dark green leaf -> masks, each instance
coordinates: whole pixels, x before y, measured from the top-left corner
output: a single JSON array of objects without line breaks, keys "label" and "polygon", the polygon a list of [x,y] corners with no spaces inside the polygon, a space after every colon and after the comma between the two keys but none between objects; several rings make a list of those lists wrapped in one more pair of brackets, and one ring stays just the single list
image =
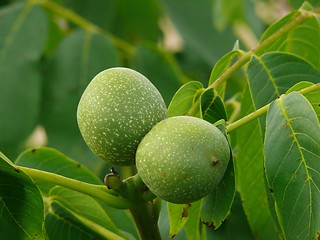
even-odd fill
[{"label": "dark green leaf", "polygon": [[269,186],[275,201],[277,213],[280,225],[286,239],[316,239],[320,231],[320,217],[319,213],[320,199],[320,126],[316,115],[310,103],[300,94],[295,91],[287,95],[272,103],[268,110],[267,119],[266,136],[264,149],[265,155],[265,170]]},{"label": "dark green leaf", "polygon": [[160,13],[158,2],[154,0],[137,0],[133,1],[129,0],[116,0],[117,13],[114,19],[113,24],[113,33],[122,38],[130,42],[139,42],[147,40],[155,42],[157,41],[160,35],[160,29],[158,24]]},{"label": "dark green leaf", "polygon": [[208,64],[212,66],[214,62],[232,47],[235,41],[233,34],[230,28],[228,28],[220,32],[215,29],[212,23],[212,0],[195,1],[175,0],[176,1],[166,0],[162,0],[160,1],[179,32],[182,35],[185,45],[192,50],[192,56],[197,55]]},{"label": "dark green leaf", "polygon": [[[232,205],[235,194],[235,181],[232,152],[231,152],[229,163],[225,173],[223,177],[218,185],[209,195],[204,198],[203,204],[201,210],[201,221],[211,228],[215,229],[219,228],[222,223],[226,218],[229,213],[230,209]],[[225,129],[225,125],[220,123],[216,125],[224,134],[227,139],[227,135]]]},{"label": "dark green leaf", "polygon": [[201,218],[202,222],[209,226],[211,228],[216,229],[220,227],[220,226],[226,218],[229,213],[233,200],[235,192],[235,181],[233,163],[234,160],[230,159],[226,172],[216,189],[207,196],[204,199],[203,205],[201,211]]},{"label": "dark green leaf", "polygon": [[[298,24],[286,34],[282,34],[282,36],[277,38],[272,44],[267,47],[263,49],[263,53],[274,51],[281,51],[293,54],[302,58],[303,58],[313,65],[315,68],[320,69],[320,46],[319,42],[320,34],[320,23],[316,15],[305,19]],[[260,40],[262,42],[275,33],[280,31],[283,26],[292,22],[296,19],[303,14],[303,11],[293,11],[286,16],[270,26],[264,33]]]},{"label": "dark green leaf", "polygon": [[292,86],[301,81],[308,81],[314,83],[318,83],[320,78],[320,72],[316,70],[304,60],[293,55],[279,52],[271,52],[260,57],[254,56],[248,66],[248,78],[250,83],[250,87],[256,108],[259,108],[271,102],[284,93]]},{"label": "dark green leaf", "polygon": [[67,8],[72,10],[79,14],[81,16],[98,26],[105,29],[109,29],[111,26],[115,16],[116,16],[116,1],[108,0],[85,0],[79,1],[67,0],[63,0],[64,4]]},{"label": "dark green leaf", "polygon": [[203,86],[200,82],[196,81],[190,81],[182,86],[176,93],[171,101],[171,102],[168,108],[168,112],[167,113],[169,117],[186,115],[192,107],[193,107],[196,100],[203,91]]},{"label": "dark green leaf", "polygon": [[168,52],[162,51],[154,46],[149,45],[137,48],[136,53],[132,61],[132,67],[146,76],[156,87],[162,95],[166,103],[168,104],[175,93],[179,88],[184,80],[182,79],[184,78],[181,72],[178,72],[177,68],[177,64],[172,57]]},{"label": "dark green leaf", "polygon": [[206,232],[207,234],[207,239],[224,240],[251,240],[255,239],[248,224],[246,216],[243,210],[242,203],[239,195],[236,191],[236,194],[228,217],[217,230],[213,230],[209,227]]},{"label": "dark green leaf", "polygon": [[0,113],[1,117],[0,126],[0,144],[3,150],[10,154],[15,148],[31,134],[37,123],[40,105],[41,87],[41,81],[39,65],[39,59],[44,48],[47,32],[47,17],[44,11],[40,7],[30,4],[19,4],[2,8],[0,12],[0,86]]},{"label": "dark green leaf", "polygon": [[[319,82],[320,77],[320,73],[316,70],[307,62],[302,59],[290,54],[279,52],[271,52],[265,54],[260,57],[254,56],[248,66],[248,76],[255,109],[257,109],[271,102],[284,93],[292,86],[301,81],[307,81],[315,83]],[[265,117],[261,117],[261,126],[264,134]]]},{"label": "dark green leaf", "polygon": [[[24,152],[20,155],[16,161],[16,164],[19,165],[32,168],[54,173],[67,177],[75,179],[94,184],[103,184],[96,175],[95,175],[82,165],[68,157],[62,153],[54,149],[50,148],[40,148],[36,149],[31,149]],[[37,184],[44,193],[48,194],[49,190],[56,185],[45,182],[37,181]]]},{"label": "dark green leaf", "polygon": [[201,117],[205,120],[209,122],[214,123],[221,119],[227,120],[227,115],[223,100],[221,98],[218,94],[213,88],[209,88],[202,93],[200,97],[201,97]]},{"label": "dark green leaf", "polygon": [[[262,134],[260,128],[259,120],[254,120],[249,123],[236,130],[237,151],[236,158],[234,162],[237,175],[237,186],[239,190],[244,210],[253,233],[258,239],[264,239],[268,240],[273,239],[279,239],[270,210],[268,208],[268,199],[265,187],[264,178],[263,155],[263,147]],[[255,110],[253,104],[248,86],[243,94],[243,98],[241,102],[241,116],[245,116]]]},{"label": "dark green leaf", "polygon": [[84,90],[93,77],[101,71],[109,67],[118,66],[118,59],[115,50],[108,39],[99,34],[85,32],[80,30],[74,32],[65,38],[61,43],[48,67],[44,87],[44,100],[42,112],[42,120],[48,136],[48,142],[49,146],[54,147],[85,164],[91,169],[95,171],[100,167],[102,163],[88,148],[81,137],[76,118],[77,105]]},{"label": "dark green leaf", "polygon": [[38,239],[36,240],[44,239],[42,229],[44,218],[44,207],[42,197],[39,190],[35,185],[31,178],[21,170],[17,170],[11,162],[0,152],[0,207],[1,211],[0,218],[0,225],[1,239]]}]

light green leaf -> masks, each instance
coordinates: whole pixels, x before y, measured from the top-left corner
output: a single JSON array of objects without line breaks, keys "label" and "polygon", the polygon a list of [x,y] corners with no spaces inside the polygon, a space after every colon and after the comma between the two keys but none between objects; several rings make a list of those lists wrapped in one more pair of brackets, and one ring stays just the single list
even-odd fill
[{"label": "light green leaf", "polygon": [[179,204],[169,203],[168,201],[167,205],[169,218],[170,224],[170,230],[169,234],[170,238],[172,238],[177,235],[177,234],[183,227],[187,221],[188,219],[188,212],[192,205],[190,204]]},{"label": "light green leaf", "polygon": [[[263,53],[274,51],[281,51],[293,54],[300,57],[304,59],[310,63],[316,68],[320,71],[320,46],[319,42],[320,34],[320,23],[315,14],[312,17],[306,18],[298,24],[286,34],[282,34],[282,36],[277,38],[272,44],[263,49]],[[290,13],[286,16],[270,26],[264,33],[259,41],[262,42],[275,33],[280,31],[283,26],[298,19],[300,15],[302,15],[304,10],[300,11],[294,11]]]},{"label": "light green leaf", "polygon": [[167,113],[169,117],[183,115],[189,115],[205,119],[207,121],[213,123],[221,119],[227,120],[226,112],[223,101],[217,93],[213,88],[204,89],[202,84],[197,81],[190,81],[184,85],[177,91],[172,100],[168,108],[168,112]]},{"label": "light green leaf", "polygon": [[176,69],[178,69],[177,64],[169,53],[159,49],[155,46],[149,45],[144,45],[136,48],[136,53],[132,60],[132,67],[146,76],[156,87],[159,91],[163,97],[166,103],[168,104],[175,93],[180,87],[182,82],[186,82],[183,79],[184,77],[181,72]]},{"label": "light green leaf", "polygon": [[[78,162],[72,159],[60,152],[56,150],[51,148],[44,147],[40,148],[27,150],[20,155],[17,159],[15,163],[22,166],[33,168],[41,170],[58,174],[67,177],[75,179],[94,184],[103,184],[99,178]],[[47,194],[51,188],[55,186],[55,185],[44,182],[37,180],[37,185],[40,187],[41,191]]]},{"label": "light green leaf", "polygon": [[121,235],[119,230],[114,224],[110,218],[101,206],[96,200],[91,197],[81,193],[74,191],[58,186],[50,189],[49,196],[54,199],[60,203],[65,207],[71,211],[99,225],[104,228]]},{"label": "light green leaf", "polygon": [[119,65],[118,57],[114,48],[108,39],[102,35],[78,30],[70,34],[63,40],[49,63],[44,86],[44,96],[41,120],[45,128],[48,138],[48,143],[50,147],[54,147],[85,164],[93,171],[97,172],[101,166],[103,162],[94,155],[85,144],[79,131],[76,117],[77,105],[84,90],[93,77],[101,71],[107,68]]},{"label": "light green leaf", "polygon": [[39,190],[35,185],[31,178],[21,170],[17,170],[11,162],[11,164],[5,156],[0,151],[0,207],[1,211],[0,218],[0,225],[1,239],[33,239],[40,240],[44,239],[42,230],[44,218],[44,207],[42,197]]},{"label": "light green leaf", "polygon": [[179,204],[167,203],[169,219],[170,221],[170,234],[169,232],[170,238],[171,238],[175,237],[181,230],[185,225],[186,235],[192,239],[199,239],[200,233],[199,234],[200,214],[200,209],[202,200],[190,204]]},{"label": "light green leaf", "polygon": [[[231,65],[234,59],[242,55],[241,51],[237,50],[233,50],[222,57],[214,66],[211,72],[208,85],[209,86],[219,78]],[[225,80],[222,84],[218,84],[216,87],[217,90],[220,96],[224,99],[227,82]]]},{"label": "light green leaf", "polygon": [[200,219],[200,212],[202,204],[202,200],[196,202],[194,202],[188,211],[188,216],[187,221],[184,226],[184,229],[189,240],[190,239],[201,239],[200,224],[201,224]]},{"label": "light green leaf", "polygon": [[[237,154],[234,162],[236,171],[236,178],[237,186],[239,190],[244,210],[248,220],[249,225],[254,235],[259,239],[263,239],[267,240],[279,238],[271,213],[268,207],[268,196],[265,188],[263,158],[263,147],[262,134],[260,128],[259,120],[254,120],[249,123],[236,130]],[[243,98],[241,102],[241,116],[245,116],[255,110],[253,104],[248,86],[243,93]]]},{"label": "light green leaf", "polygon": [[15,148],[27,138],[35,127],[37,123],[40,105],[41,91],[41,80],[39,64],[39,60],[45,45],[47,30],[47,18],[46,14],[40,7],[29,4],[17,4],[1,8],[0,13],[0,104],[0,113],[1,117],[0,126],[0,144],[3,150],[13,155]]},{"label": "light green leaf", "polygon": [[200,95],[203,91],[203,86],[200,82],[196,81],[190,81],[182,86],[176,93],[171,101],[170,105],[169,105],[167,113],[168,117],[186,115],[192,107],[193,107],[196,100]]},{"label": "light green leaf", "polygon": [[52,240],[105,240],[110,239],[117,240],[121,240],[125,238],[123,238],[117,235],[87,219],[83,218],[74,212],[69,209],[65,207],[60,203],[56,201],[51,201],[49,211],[46,215],[45,224],[47,239]]},{"label": "light green leaf", "polygon": [[282,97],[270,105],[267,115],[267,119],[266,136],[264,148],[265,156],[265,168],[268,184],[273,196],[280,225],[286,239],[318,239],[320,230],[320,217],[319,213],[320,201],[320,126],[316,115],[310,103],[300,94],[296,92],[292,92],[286,96]]},{"label": "light green leaf", "polygon": [[[304,95],[304,96],[311,104],[313,108],[317,115],[319,122],[320,120],[320,91],[319,89],[315,91],[314,91]],[[298,91],[307,87],[314,85],[313,83],[303,81],[296,84],[287,91],[286,93],[295,92],[293,91]],[[320,83],[320,80],[319,81]]]}]

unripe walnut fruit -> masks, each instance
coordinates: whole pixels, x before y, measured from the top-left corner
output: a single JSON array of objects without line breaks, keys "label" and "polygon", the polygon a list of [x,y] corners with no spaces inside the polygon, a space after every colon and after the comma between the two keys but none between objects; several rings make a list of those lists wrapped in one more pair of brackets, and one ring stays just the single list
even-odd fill
[{"label": "unripe walnut fruit", "polygon": [[77,118],[80,131],[85,141],[91,150],[100,158],[110,163],[118,165],[133,165],[135,162],[135,153],[139,143],[148,131],[157,123],[166,117],[166,106],[160,93],[150,81],[144,76],[136,71],[126,68],[118,67],[105,70],[94,77],[85,90],[79,102],[77,113]]},{"label": "unripe walnut fruit", "polygon": [[150,190],[157,196],[169,202],[176,203],[190,203],[198,200],[204,197],[217,186],[224,174],[228,164],[230,156],[230,152],[229,145],[225,137],[218,128],[206,121],[199,118],[184,116],[178,116],[165,119],[153,127],[151,131],[145,136],[139,145],[136,155],[136,164],[138,172],[141,178]]}]

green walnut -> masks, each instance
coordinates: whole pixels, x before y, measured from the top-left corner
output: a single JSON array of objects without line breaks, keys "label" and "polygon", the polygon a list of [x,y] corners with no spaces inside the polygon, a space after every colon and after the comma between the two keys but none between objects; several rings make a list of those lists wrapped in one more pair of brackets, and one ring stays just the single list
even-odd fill
[{"label": "green walnut", "polygon": [[77,111],[77,119],[80,131],[85,141],[91,150],[100,158],[110,163],[124,166],[135,164],[135,154],[139,143],[155,124],[166,118],[166,105],[160,93],[150,81],[146,77],[134,70],[120,67],[105,70],[96,75],[86,88],[80,100]]},{"label": "green walnut", "polygon": [[225,137],[217,127],[202,119],[188,116],[178,116],[165,119],[154,126],[150,132],[148,132],[139,145],[136,154],[136,164],[138,173],[143,181],[151,191],[157,196],[169,202],[176,203],[190,203],[198,200],[204,197],[217,186],[224,174],[228,164],[230,156],[230,152],[229,145]]}]

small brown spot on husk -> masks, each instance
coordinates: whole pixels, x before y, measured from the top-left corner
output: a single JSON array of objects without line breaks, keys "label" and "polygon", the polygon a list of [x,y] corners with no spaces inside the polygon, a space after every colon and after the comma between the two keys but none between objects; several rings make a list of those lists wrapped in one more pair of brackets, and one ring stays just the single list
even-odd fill
[{"label": "small brown spot on husk", "polygon": [[218,163],[219,165],[220,160],[215,158],[213,158],[212,161],[212,165],[213,167],[217,165]]}]

